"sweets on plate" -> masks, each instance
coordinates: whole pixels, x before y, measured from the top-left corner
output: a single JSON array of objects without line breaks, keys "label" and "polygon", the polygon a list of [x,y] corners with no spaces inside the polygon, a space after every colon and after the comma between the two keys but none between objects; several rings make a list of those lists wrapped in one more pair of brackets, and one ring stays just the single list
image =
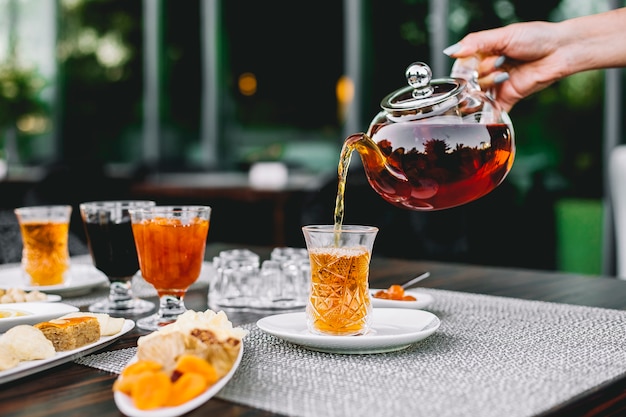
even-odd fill
[{"label": "sweets on plate", "polygon": [[203,312],[187,311],[173,323],[138,339],[137,361],[126,366],[112,388],[129,396],[137,409],[148,410],[164,407],[180,405],[198,396],[216,383],[232,369],[242,348],[242,339],[248,332],[241,328],[234,328],[223,312],[216,313],[211,310]]},{"label": "sweets on plate", "polygon": [[72,312],[60,317],[60,319],[76,317],[93,317],[97,319],[100,325],[100,336],[109,336],[114,335],[120,332],[124,326],[125,320],[124,318],[115,318],[103,313],[79,312]]},{"label": "sweets on plate", "polygon": [[14,353],[12,349],[7,345],[0,344],[0,371],[2,371],[16,367],[20,361]]},{"label": "sweets on plate", "polygon": [[373,296],[377,298],[384,299],[399,301],[416,301],[416,298],[411,295],[405,294],[404,288],[399,285],[395,284],[386,289],[377,291]]},{"label": "sweets on plate", "polygon": [[165,370],[169,372],[174,369],[178,357],[184,354],[190,354],[205,359],[215,367],[220,378],[230,370],[238,355],[241,347],[241,340],[248,332],[241,328],[234,328],[223,311],[216,313],[211,310],[200,312],[188,310],[179,317],[175,322],[160,329],[160,330],[139,338],[137,356],[141,360],[152,360],[163,364]]},{"label": "sweets on plate", "polygon": [[[19,361],[25,361],[41,359],[47,359],[53,357],[56,353],[55,349],[51,341],[46,338],[41,330],[29,325],[17,325],[9,330],[0,337],[0,344],[3,354],[0,354],[0,358],[6,359],[4,365],[13,363],[12,356]],[[16,362],[13,366],[17,366]],[[7,353],[6,358],[4,354]]]},{"label": "sweets on plate", "polygon": [[20,288],[10,288],[6,289],[0,289],[0,303],[10,303],[27,302],[44,301],[47,299],[48,295],[37,290],[30,291],[26,291]]},{"label": "sweets on plate", "polygon": [[121,331],[125,322],[124,318],[113,318],[106,314],[76,312],[48,321],[33,325],[16,325],[0,336],[0,372],[18,366],[19,362],[53,358],[57,352],[75,349],[97,341],[103,336],[115,335]]},{"label": "sweets on plate", "polygon": [[213,365],[218,376],[220,378],[228,373],[236,360],[241,348],[241,339],[234,337],[229,337],[222,340],[219,340],[214,332],[209,329],[195,329],[190,332],[192,337],[198,341],[198,351],[199,355],[194,352],[197,356],[202,357]]},{"label": "sweets on plate", "polygon": [[100,339],[100,325],[97,318],[89,316],[78,317],[60,318],[36,324],[34,327],[42,331],[45,337],[51,341],[56,351],[63,351],[76,349],[88,344],[96,342]]}]

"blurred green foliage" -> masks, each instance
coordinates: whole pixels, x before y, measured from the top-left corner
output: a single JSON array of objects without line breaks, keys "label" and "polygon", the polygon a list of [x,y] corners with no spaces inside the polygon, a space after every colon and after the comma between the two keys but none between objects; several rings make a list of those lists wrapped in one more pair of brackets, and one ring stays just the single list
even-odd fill
[{"label": "blurred green foliage", "polygon": [[11,127],[15,128],[16,124],[20,118],[29,115],[40,113],[45,110],[45,105],[39,96],[46,83],[44,79],[35,69],[29,68],[22,68],[16,63],[12,61],[0,65],[0,129]]}]

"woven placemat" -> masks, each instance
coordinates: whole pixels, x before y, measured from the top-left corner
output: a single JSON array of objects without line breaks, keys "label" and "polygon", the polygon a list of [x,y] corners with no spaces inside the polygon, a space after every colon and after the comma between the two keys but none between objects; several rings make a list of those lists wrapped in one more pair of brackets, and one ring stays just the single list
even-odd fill
[{"label": "woven placemat", "polygon": [[[291,416],[439,416],[523,417],[536,415],[626,373],[626,311],[614,310],[429,289],[421,289],[434,296],[435,301],[427,308],[442,320],[441,328],[430,337],[399,352],[370,355],[344,355],[313,352],[263,333],[253,323],[242,326],[251,331],[244,340],[244,357],[233,379],[217,394],[220,398],[264,410]],[[93,356],[81,359],[83,364],[98,367],[96,363],[104,359]],[[118,373],[125,362],[118,360]]]}]

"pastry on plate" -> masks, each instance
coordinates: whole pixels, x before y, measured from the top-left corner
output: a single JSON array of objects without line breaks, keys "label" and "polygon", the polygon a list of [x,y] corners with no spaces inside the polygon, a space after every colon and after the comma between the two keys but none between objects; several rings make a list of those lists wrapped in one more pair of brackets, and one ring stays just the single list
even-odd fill
[{"label": "pastry on plate", "polygon": [[72,312],[60,317],[61,319],[65,318],[78,317],[95,317],[98,321],[100,325],[100,336],[109,336],[114,335],[120,332],[123,328],[125,322],[125,318],[114,318],[107,314],[102,313],[80,312]]},{"label": "pastry on plate", "polygon": [[152,410],[164,407],[168,410],[165,415],[180,415],[198,406],[201,402],[191,403],[192,399],[203,398],[202,402],[214,395],[232,376],[243,351],[242,339],[248,332],[243,328],[234,328],[223,312],[216,313],[209,310],[203,312],[186,311],[173,323],[138,339],[137,355],[122,371],[114,386],[116,404],[126,415],[135,415],[136,410]]},{"label": "pastry on plate", "polygon": [[20,288],[13,288],[1,289],[0,287],[0,303],[11,303],[26,302],[45,301],[48,297],[48,295],[37,290],[30,291],[26,291]]},{"label": "pastry on plate", "polygon": [[[0,337],[0,345],[4,346],[4,351],[9,352],[20,361],[25,361],[41,359],[47,359],[53,357],[56,353],[55,349],[51,341],[47,339],[39,329],[29,325],[17,325],[10,329]],[[6,362],[11,363],[10,359]]]},{"label": "pastry on plate", "polygon": [[139,338],[137,356],[139,360],[151,360],[161,363],[166,371],[170,372],[174,367],[179,357],[185,354],[190,354],[205,359],[216,369],[220,378],[232,368],[241,348],[242,339],[248,332],[241,328],[234,328],[223,312],[216,313],[211,310],[200,312],[189,310],[180,316],[177,321],[150,334]]},{"label": "pastry on plate", "polygon": [[52,342],[56,351],[64,351],[76,349],[99,340],[100,338],[100,325],[97,318],[89,316],[77,317],[61,318],[39,323],[34,326],[43,332],[44,336]]},{"label": "pastry on plate", "polygon": [[2,371],[16,367],[20,362],[17,356],[15,355],[13,350],[7,345],[0,344],[0,371]]}]

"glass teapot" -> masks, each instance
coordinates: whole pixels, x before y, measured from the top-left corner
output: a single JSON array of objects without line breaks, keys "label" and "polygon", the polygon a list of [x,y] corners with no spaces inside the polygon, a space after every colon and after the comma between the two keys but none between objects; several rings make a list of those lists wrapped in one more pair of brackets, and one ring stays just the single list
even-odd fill
[{"label": "glass teapot", "polygon": [[407,86],[389,94],[381,102],[382,109],[372,121],[367,132],[354,134],[345,140],[339,169],[346,171],[353,149],[359,153],[370,185],[386,201],[402,208],[421,211],[446,209],[464,204],[480,198],[500,185],[512,167],[515,151],[513,126],[507,114],[489,94],[481,90],[477,82],[476,61],[455,61],[450,78],[432,79],[431,69],[422,62],[413,63],[406,69]]}]

